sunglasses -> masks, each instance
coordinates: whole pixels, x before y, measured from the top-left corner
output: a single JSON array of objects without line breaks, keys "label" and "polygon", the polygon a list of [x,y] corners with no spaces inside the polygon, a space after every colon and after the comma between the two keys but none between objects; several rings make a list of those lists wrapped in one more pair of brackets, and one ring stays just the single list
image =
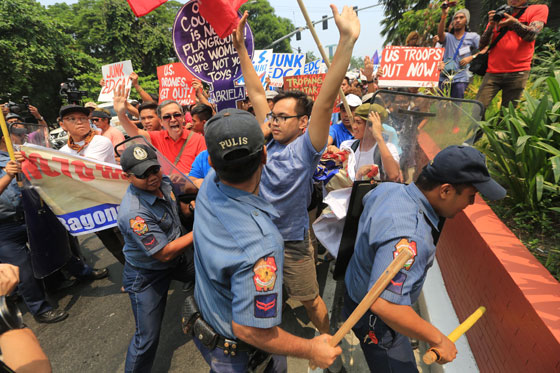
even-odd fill
[{"label": "sunglasses", "polygon": [[179,113],[178,113],[171,114],[167,114],[161,117],[164,121],[168,121],[171,120],[172,117],[176,119],[177,119],[183,116],[183,114]]},{"label": "sunglasses", "polygon": [[137,179],[145,179],[149,177],[150,175],[159,173],[161,166],[155,166],[148,168],[141,176],[135,175]]}]

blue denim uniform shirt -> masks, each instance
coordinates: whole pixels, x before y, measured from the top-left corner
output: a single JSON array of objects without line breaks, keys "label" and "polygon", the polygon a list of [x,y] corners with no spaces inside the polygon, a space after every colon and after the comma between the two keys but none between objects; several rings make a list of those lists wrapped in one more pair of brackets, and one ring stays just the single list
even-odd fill
[{"label": "blue denim uniform shirt", "polygon": [[436,249],[433,241],[432,228],[437,229],[439,218],[426,198],[414,183],[407,185],[387,182],[379,185],[363,198],[364,210],[360,218],[354,253],[347,268],[345,278],[346,288],[350,297],[354,302],[359,303],[398,253],[402,246],[412,247],[416,254],[397,274],[382,293],[380,297],[392,303],[403,305],[411,305],[418,298],[428,270],[432,265]]},{"label": "blue denim uniform shirt", "polygon": [[[11,218],[17,215],[23,216],[23,211],[21,190],[17,184],[16,178],[14,178],[0,196],[0,219],[4,219]],[[8,152],[0,151],[0,178],[7,174],[4,169],[10,160]]]},{"label": "blue denim uniform shirt", "polygon": [[333,145],[340,149],[340,144],[343,142],[354,138],[352,134],[344,125],[341,120],[340,122],[333,124],[329,129],[329,134],[333,139]]},{"label": "blue denim uniform shirt", "polygon": [[160,198],[146,191],[137,188],[130,184],[121,203],[118,215],[118,226],[124,238],[125,243],[123,250],[126,261],[134,266],[147,269],[160,270],[174,267],[173,261],[165,263],[152,257],[170,242],[178,238],[181,234],[181,225],[178,213],[178,208],[169,178],[164,176],[160,188],[165,198]]},{"label": "blue denim uniform shirt", "polygon": [[311,142],[308,130],[305,133],[287,145],[283,145],[273,140],[267,145],[267,163],[263,169],[260,187],[260,195],[274,206],[280,216],[273,219],[285,241],[303,240],[308,229],[309,223],[307,208],[310,204],[313,185],[312,178],[324,149],[317,152]]},{"label": "blue denim uniform shirt", "polygon": [[196,274],[195,297],[204,320],[213,327],[216,332],[227,338],[236,338],[232,330],[232,320],[241,325],[262,328],[269,328],[281,324],[282,295],[283,247],[282,238],[271,218],[279,216],[273,206],[261,197],[226,185],[220,182],[213,169],[207,176],[198,193],[193,233],[195,251],[194,255]]}]

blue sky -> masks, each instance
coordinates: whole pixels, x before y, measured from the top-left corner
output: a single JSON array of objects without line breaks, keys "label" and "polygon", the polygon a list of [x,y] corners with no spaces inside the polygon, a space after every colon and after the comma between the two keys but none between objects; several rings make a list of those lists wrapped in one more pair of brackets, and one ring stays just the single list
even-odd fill
[{"label": "blue sky", "polygon": [[[354,49],[353,55],[357,57],[372,56],[375,49],[381,52],[383,40],[380,34],[381,27],[380,22],[383,18],[383,7],[379,6],[358,12],[361,25],[361,33]],[[344,5],[361,7],[377,4],[377,0],[370,1],[358,0],[353,0],[354,2],[335,0],[328,1],[322,0],[304,0],[310,18],[314,21],[321,19],[323,15],[333,15],[328,5],[333,3],[341,10]],[[290,19],[296,27],[305,26],[305,21],[302,15],[296,0],[268,0],[275,9],[276,15]],[[318,24],[316,28],[318,35],[323,47],[338,43],[338,32],[333,20],[329,20],[329,25],[327,30],[322,30],[321,24]],[[294,35],[291,41],[291,45],[295,52],[299,46],[303,52],[313,51],[315,55],[319,57],[320,55],[309,30],[302,32],[302,40],[297,42]],[[38,0],[44,5],[49,5],[60,2],[73,3],[78,2],[75,0]]]}]

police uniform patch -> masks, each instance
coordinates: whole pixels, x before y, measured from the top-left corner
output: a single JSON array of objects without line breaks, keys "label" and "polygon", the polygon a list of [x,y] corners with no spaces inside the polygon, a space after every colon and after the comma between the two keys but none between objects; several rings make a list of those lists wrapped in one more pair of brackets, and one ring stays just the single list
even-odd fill
[{"label": "police uniform patch", "polygon": [[149,250],[157,246],[158,245],[158,241],[157,240],[153,234],[149,234],[149,235],[144,236],[141,240],[144,246],[147,250]]},{"label": "police uniform patch", "polygon": [[139,216],[136,216],[135,219],[131,219],[129,220],[130,226],[134,233],[140,236],[141,236],[149,231],[147,224],[146,224],[144,219]]},{"label": "police uniform patch", "polygon": [[274,256],[270,257],[264,257],[258,260],[253,267],[253,272],[256,274],[252,277],[254,282],[256,291],[261,292],[265,292],[274,290],[275,282],[277,277],[276,273],[277,269]]},{"label": "police uniform patch", "polygon": [[276,317],[277,313],[277,293],[272,293],[274,294],[258,295],[254,297],[254,314],[256,318],[269,318]]},{"label": "police uniform patch", "polygon": [[401,295],[402,295],[402,291],[404,283],[407,277],[406,273],[398,272],[390,282],[386,289],[396,294]]},{"label": "police uniform patch", "polygon": [[139,160],[143,160],[147,158],[148,154],[147,153],[143,148],[139,147],[135,147],[133,151],[133,155],[135,159]]},{"label": "police uniform patch", "polygon": [[395,245],[395,249],[393,252],[393,259],[395,259],[403,249],[408,248],[413,252],[413,254],[412,258],[407,261],[403,267],[407,272],[411,268],[415,261],[415,257],[417,256],[417,251],[416,242],[414,241],[410,241],[407,239],[403,238]]}]

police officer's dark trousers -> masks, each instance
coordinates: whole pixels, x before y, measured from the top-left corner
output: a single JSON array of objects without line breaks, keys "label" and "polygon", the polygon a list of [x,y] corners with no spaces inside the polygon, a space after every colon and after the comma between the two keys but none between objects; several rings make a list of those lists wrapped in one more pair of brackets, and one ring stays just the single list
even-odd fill
[{"label": "police officer's dark trousers", "polygon": [[[352,329],[359,340],[367,362],[371,372],[379,373],[390,372],[397,372],[401,373],[418,372],[414,355],[409,339],[405,336],[393,330],[372,312],[368,311],[364,315],[355,325]],[[351,299],[345,291],[343,314],[344,319],[347,319],[357,306]]]}]

